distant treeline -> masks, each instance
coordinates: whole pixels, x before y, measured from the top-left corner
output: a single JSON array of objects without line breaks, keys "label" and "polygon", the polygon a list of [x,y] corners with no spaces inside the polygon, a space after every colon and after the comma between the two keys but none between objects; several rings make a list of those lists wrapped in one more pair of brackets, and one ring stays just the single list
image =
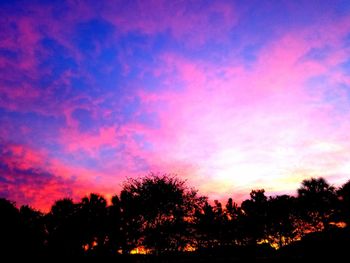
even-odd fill
[{"label": "distant treeline", "polygon": [[150,175],[136,179],[127,179],[119,195],[112,196],[110,206],[102,195],[92,193],[77,203],[68,198],[57,200],[48,213],[43,213],[28,206],[16,207],[15,203],[4,198],[0,199],[0,251],[2,255],[43,256],[55,256],[60,257],[87,256],[125,257],[131,254],[149,254],[145,257],[179,257],[204,256],[207,260],[212,257],[229,257],[235,259],[251,257],[265,257],[286,256],[296,258],[341,255],[350,247],[350,180],[338,189],[331,186],[322,178],[313,178],[302,181],[296,196],[283,195],[266,197],[264,189],[251,190],[250,198],[238,205],[230,198],[224,205],[218,201],[209,202],[208,198],[198,195],[197,191],[187,186],[185,182],[175,176],[167,175]]}]

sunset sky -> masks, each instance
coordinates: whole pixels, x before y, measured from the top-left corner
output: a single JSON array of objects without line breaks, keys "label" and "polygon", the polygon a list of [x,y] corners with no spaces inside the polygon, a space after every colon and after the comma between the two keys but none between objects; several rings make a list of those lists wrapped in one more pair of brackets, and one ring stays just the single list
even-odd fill
[{"label": "sunset sky", "polygon": [[264,188],[268,195],[286,193],[293,194],[303,179],[321,176],[336,186],[350,180],[350,1],[325,0],[285,1],[179,1],[125,1],[0,1],[0,196],[45,210],[57,199],[65,197],[79,198],[91,192],[98,192],[108,197],[119,192],[125,179],[147,175],[151,172],[176,174],[209,198],[223,200],[232,197],[238,202],[247,197],[251,189]]}]

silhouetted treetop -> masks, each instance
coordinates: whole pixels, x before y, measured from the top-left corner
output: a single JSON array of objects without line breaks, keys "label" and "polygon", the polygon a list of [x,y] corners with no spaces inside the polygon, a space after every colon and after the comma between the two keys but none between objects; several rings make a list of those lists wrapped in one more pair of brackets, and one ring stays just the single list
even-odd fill
[{"label": "silhouetted treetop", "polygon": [[[131,221],[135,223],[133,226],[135,232],[135,226],[144,238],[141,244],[150,249],[160,252],[166,248],[176,250],[186,245],[188,237],[187,236],[190,232],[190,221],[197,207],[201,205],[202,199],[198,197],[196,191],[186,186],[185,181],[180,180],[175,176],[167,175],[151,174],[151,175],[141,178],[127,180],[121,193],[121,198],[125,212]],[[127,211],[130,207],[130,212]]]},{"label": "silhouetted treetop", "polygon": [[[350,240],[350,180],[337,190],[322,178],[312,178],[304,180],[297,191],[297,197],[286,195],[266,196],[264,189],[251,190],[249,199],[245,200],[239,205],[230,198],[223,204],[218,200],[211,201],[206,197],[201,196],[184,181],[173,175],[151,174],[145,177],[126,180],[119,195],[114,195],[109,202],[102,195],[92,193],[75,202],[69,198],[57,200],[46,214],[27,206],[21,206],[19,210],[14,203],[4,198],[0,198],[0,252],[4,255],[14,255],[19,251],[26,255],[36,257],[47,255],[55,257],[117,256],[121,254],[148,253],[162,256],[190,251],[205,255],[234,255],[237,259],[244,255],[252,258],[260,256],[271,256],[278,247],[279,253],[293,257],[298,254],[300,258],[317,256],[318,246],[325,251],[329,248],[340,255]],[[326,252],[321,255],[330,255]]]},{"label": "silhouetted treetop", "polygon": [[334,215],[335,209],[338,201],[334,187],[329,185],[324,178],[310,178],[302,181],[301,186],[298,190],[299,209],[303,218],[305,222],[311,225],[310,231],[319,230],[323,229],[328,227]]}]

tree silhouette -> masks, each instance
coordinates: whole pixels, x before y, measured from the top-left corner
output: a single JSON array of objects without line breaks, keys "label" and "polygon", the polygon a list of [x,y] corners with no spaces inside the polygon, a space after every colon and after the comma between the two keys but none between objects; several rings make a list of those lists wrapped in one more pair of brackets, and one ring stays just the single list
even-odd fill
[{"label": "tree silhouette", "polygon": [[342,186],[340,188],[337,193],[339,197],[340,201],[340,214],[341,220],[345,222],[348,227],[350,227],[350,180],[349,180]]},{"label": "tree silhouette", "polygon": [[0,240],[0,248],[1,254],[8,256],[12,256],[16,255],[17,248],[20,249],[21,232],[20,229],[21,225],[20,224],[20,217],[19,212],[14,203],[4,198],[0,198],[0,231],[1,235]]},{"label": "tree silhouette", "polygon": [[268,202],[267,221],[268,227],[267,231],[268,233],[267,238],[271,244],[281,247],[290,244],[296,237],[295,225],[296,215],[296,203],[295,198],[287,195],[280,195],[282,196],[269,197]]},{"label": "tree silhouette", "polygon": [[122,224],[121,203],[119,198],[116,194],[115,196],[113,196],[111,200],[112,204],[107,208],[107,239],[105,243],[107,247],[108,252],[105,253],[111,254],[116,253],[116,252],[121,250],[122,248],[123,237],[122,234]]},{"label": "tree silhouette", "polygon": [[[347,256],[348,245],[350,241],[350,180],[336,191],[322,178],[304,180],[298,190],[298,196],[279,195],[267,197],[263,189],[251,191],[249,199],[238,205],[230,198],[224,206],[217,200],[210,202],[207,197],[198,196],[196,191],[188,187],[185,183],[174,176],[167,175],[152,174],[142,178],[130,179],[125,182],[119,196],[113,195],[110,206],[102,195],[92,193],[77,203],[67,198],[56,201],[46,215],[28,206],[23,206],[19,209],[9,200],[0,197],[0,249],[1,255],[12,258],[18,255],[36,258],[44,256],[72,258],[77,257],[95,257],[106,256],[121,259],[131,259],[130,253],[135,248],[143,248],[153,256],[135,259],[139,262],[146,262],[165,259],[171,255],[188,262],[198,260],[205,262],[212,261],[218,258],[223,261],[251,260],[257,257],[264,257],[267,261],[284,257],[297,260],[302,259],[324,259],[331,260]],[[188,254],[183,252],[197,249],[194,258],[186,258]],[[280,248],[277,252],[270,247]],[[118,256],[121,252],[126,255]]]},{"label": "tree silhouette", "polygon": [[188,188],[185,183],[174,176],[152,174],[146,177],[135,179],[129,179],[124,185],[121,197],[122,201],[127,199],[129,204],[133,206],[133,210],[126,213],[132,215],[131,222],[137,222],[139,228],[140,238],[138,241],[147,248],[158,253],[163,253],[167,251],[174,251],[183,250],[187,244],[191,239],[191,222],[196,208],[199,204],[201,200],[197,195],[196,191]]},{"label": "tree silhouette", "polygon": [[325,228],[328,228],[334,214],[334,207],[336,206],[337,198],[335,193],[335,189],[327,183],[325,179],[321,178],[310,178],[302,181],[301,186],[298,190],[298,194],[299,208],[301,213],[302,219],[307,223],[304,227],[306,231],[319,231]]},{"label": "tree silhouette", "polygon": [[19,211],[21,227],[20,226],[21,234],[21,246],[25,255],[37,256],[43,255],[44,251],[44,245],[46,238],[46,231],[44,223],[44,214],[28,206],[22,206]]},{"label": "tree silhouette", "polygon": [[226,223],[227,219],[221,204],[222,203],[217,200],[214,200],[214,207],[213,207],[215,219],[215,228],[217,244],[218,246],[222,246],[226,245],[227,241],[226,230]]},{"label": "tree silhouette", "polygon": [[51,211],[47,214],[46,219],[46,224],[49,235],[48,238],[48,243],[49,253],[56,256],[60,255],[69,256],[75,256],[82,255],[83,251],[83,233],[80,220],[78,216],[78,212],[80,208],[79,205],[74,203],[71,199],[66,198],[56,201],[51,208]]},{"label": "tree silhouette", "polygon": [[251,245],[256,245],[258,241],[262,240],[266,238],[267,214],[267,210],[268,204],[264,189],[257,190],[252,190],[250,194],[250,199],[246,200],[242,203],[241,207],[243,211],[242,222],[245,234],[246,234],[244,242],[245,242]]},{"label": "tree silhouette", "polygon": [[104,245],[107,240],[108,221],[107,218],[107,201],[100,195],[92,193],[88,196],[83,198],[80,204],[80,208],[78,211],[78,215],[82,230],[82,238],[84,249],[87,253],[96,254],[105,252],[104,249]]},{"label": "tree silhouette", "polygon": [[121,247],[123,254],[129,254],[131,250],[141,245],[141,241],[140,240],[142,235],[141,231],[143,218],[140,212],[140,207],[141,205],[137,198],[133,196],[132,192],[127,190],[122,190],[120,194],[121,219],[121,225],[122,223],[121,232],[122,240]]},{"label": "tree silhouette", "polygon": [[217,232],[217,226],[215,222],[215,214],[212,206],[206,201],[202,207],[198,209],[197,210],[195,214],[195,219],[196,231],[198,235],[197,238],[198,243],[197,245],[200,249],[207,248],[212,248],[216,245],[217,241],[216,238]]},{"label": "tree silhouette", "polygon": [[232,198],[229,198],[226,205],[225,214],[224,231],[223,229],[225,243],[228,245],[238,245],[243,238],[242,237],[243,232],[240,228],[240,220],[242,217],[242,211],[240,207],[235,202],[234,203]]}]

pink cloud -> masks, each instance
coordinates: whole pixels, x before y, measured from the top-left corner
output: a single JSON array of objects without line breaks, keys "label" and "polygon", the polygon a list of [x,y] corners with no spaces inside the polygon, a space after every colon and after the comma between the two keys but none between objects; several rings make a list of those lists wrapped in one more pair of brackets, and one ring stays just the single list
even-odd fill
[{"label": "pink cloud", "polygon": [[117,138],[116,129],[115,127],[108,127],[104,128],[102,127],[97,135],[91,134],[87,134],[77,133],[77,130],[70,130],[66,131],[64,135],[64,139],[62,142],[67,148],[68,152],[74,152],[81,149],[92,154],[94,154],[101,146],[108,145],[114,145]]},{"label": "pink cloud", "polygon": [[[239,55],[246,43],[255,43],[256,39],[242,37],[244,44],[231,45],[232,30],[238,23],[241,15],[232,4],[216,1],[203,6],[187,5],[165,1],[141,1],[132,6],[120,7],[111,2],[105,6],[97,4],[93,7],[78,1],[68,2],[67,10],[60,19],[53,19],[54,8],[34,6],[27,11],[35,15],[19,17],[10,15],[3,22],[16,24],[17,31],[6,31],[0,42],[0,47],[20,54],[16,59],[1,57],[0,65],[8,71],[2,79],[10,82],[23,75],[25,79],[17,84],[0,85],[0,108],[21,113],[37,113],[44,116],[53,116],[64,121],[53,141],[62,148],[62,158],[53,157],[49,152],[23,145],[8,145],[6,149],[11,155],[0,160],[8,167],[5,180],[25,179],[29,173],[28,185],[5,184],[6,192],[19,195],[14,199],[24,201],[26,196],[35,205],[46,209],[49,202],[67,193],[78,196],[95,190],[109,196],[120,188],[120,183],[124,178],[145,175],[148,171],[176,173],[185,178],[202,192],[216,199],[233,194],[240,201],[250,189],[263,187],[272,192],[293,191],[304,177],[323,176],[338,184],[348,178],[350,141],[348,134],[350,126],[348,86],[350,82],[349,74],[340,65],[349,60],[350,49],[344,45],[344,39],[349,33],[350,20],[322,20],[325,24],[316,23],[287,33],[279,32],[257,51],[256,60],[248,67]],[[127,34],[156,35],[170,35],[175,44],[190,50],[208,43],[227,43],[227,56],[218,63],[204,57],[193,59],[175,51],[163,51],[154,57],[154,64],[141,63],[142,70],[128,86],[128,94],[115,95],[113,90],[96,96],[87,93],[70,96],[63,96],[72,92],[71,81],[75,78],[83,78],[96,92],[104,88],[84,66],[86,58],[70,38],[76,26],[98,18],[103,19],[116,27],[108,43],[95,43],[91,58],[96,60],[105,47],[117,43]],[[67,56],[77,64],[78,71],[66,70],[43,88],[36,87],[37,81],[52,73],[51,66],[38,68],[40,60],[35,54],[39,53],[48,58],[52,52],[40,49],[38,43],[47,36],[51,37],[66,49]],[[79,109],[88,110],[94,120],[108,120],[91,131],[81,131],[73,113]],[[117,109],[129,104],[135,98],[140,100],[141,106],[122,123],[118,123]],[[125,78],[132,70],[127,60],[131,48],[126,47],[118,56],[123,63],[122,70]],[[161,83],[153,90],[143,86],[143,78],[149,73]],[[307,56],[312,49],[323,50],[330,49],[321,58],[311,59]],[[140,121],[143,114],[154,115],[158,125],[149,125]],[[82,162],[86,156],[98,163],[99,167],[89,168]],[[100,157],[100,151],[105,147],[116,151],[108,158]],[[105,110],[99,106],[108,100],[118,100]],[[31,127],[22,124],[17,131],[25,135]],[[323,83],[309,84],[311,78],[324,77]],[[3,128],[0,132],[3,139],[11,138],[11,134]],[[114,66],[106,65],[100,72],[109,73]],[[67,161],[68,156],[75,156],[76,160]],[[152,44],[145,43],[147,52]],[[57,100],[59,94],[65,99]],[[35,182],[35,176],[41,177]]]},{"label": "pink cloud", "polygon": [[[347,134],[350,127],[349,114],[345,112],[338,116],[333,102],[325,100],[325,89],[311,87],[307,82],[310,78],[325,75],[334,87],[332,93],[341,99],[348,95],[334,84],[348,80],[344,72],[337,71],[337,66],[349,58],[342,45],[342,40],[347,34],[347,30],[336,30],[347,21],[330,25],[321,31],[311,27],[303,32],[291,32],[273,41],[260,52],[257,61],[249,71],[233,62],[220,66],[206,62],[189,60],[174,54],[163,55],[160,72],[156,70],[156,75],[168,74],[166,86],[182,80],[184,84],[183,89],[153,93],[140,91],[139,95],[143,103],[143,110],[162,108],[158,112],[162,129],[145,132],[146,140],[151,141],[156,152],[163,153],[154,160],[161,163],[165,160],[176,163],[190,162],[194,168],[188,179],[203,192],[216,197],[230,194],[234,191],[240,196],[251,188],[265,187],[269,191],[294,191],[302,179],[312,176],[324,176],[334,182],[340,183],[348,178],[348,169],[350,142]],[[323,60],[302,60],[303,56],[312,48],[316,48],[329,45],[334,51]],[[333,123],[339,116],[341,123]],[[315,33],[318,37],[310,40]],[[329,32],[335,33],[329,38]],[[345,113],[349,118],[344,118]]]},{"label": "pink cloud", "polygon": [[0,186],[0,195],[16,201],[18,205],[27,204],[31,205],[44,211],[48,210],[55,200],[69,196],[77,200],[91,192],[99,192],[109,198],[120,190],[120,184],[111,182],[108,185],[102,182],[96,183],[95,178],[103,174],[95,172],[88,169],[66,165],[62,161],[49,157],[45,152],[35,150],[23,145],[13,144],[2,144],[0,160],[0,176],[2,182]]}]

